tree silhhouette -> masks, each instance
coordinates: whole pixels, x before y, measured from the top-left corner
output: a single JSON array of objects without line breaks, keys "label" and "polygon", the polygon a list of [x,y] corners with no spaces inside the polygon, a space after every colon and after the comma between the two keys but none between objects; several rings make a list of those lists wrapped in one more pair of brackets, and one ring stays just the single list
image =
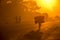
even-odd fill
[{"label": "tree silhhouette", "polygon": [[41,24],[45,22],[44,20],[44,16],[37,16],[33,19],[35,19],[35,24],[38,24],[39,25],[39,29],[40,31]]}]

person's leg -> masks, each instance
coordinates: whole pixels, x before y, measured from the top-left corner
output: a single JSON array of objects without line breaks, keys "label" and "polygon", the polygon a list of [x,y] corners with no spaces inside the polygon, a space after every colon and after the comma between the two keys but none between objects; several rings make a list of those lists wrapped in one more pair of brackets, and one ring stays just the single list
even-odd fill
[{"label": "person's leg", "polygon": [[39,29],[38,29],[40,32],[41,24],[42,23],[39,23]]}]

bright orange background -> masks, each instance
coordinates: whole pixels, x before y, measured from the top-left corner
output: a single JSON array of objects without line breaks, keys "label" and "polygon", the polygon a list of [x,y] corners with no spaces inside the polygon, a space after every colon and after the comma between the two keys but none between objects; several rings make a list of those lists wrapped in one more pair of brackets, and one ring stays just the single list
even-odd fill
[{"label": "bright orange background", "polygon": [[48,13],[48,15],[53,17],[57,15],[59,15],[60,17],[60,0],[36,0],[37,5],[40,6],[41,6],[40,12],[44,13],[44,12]]}]

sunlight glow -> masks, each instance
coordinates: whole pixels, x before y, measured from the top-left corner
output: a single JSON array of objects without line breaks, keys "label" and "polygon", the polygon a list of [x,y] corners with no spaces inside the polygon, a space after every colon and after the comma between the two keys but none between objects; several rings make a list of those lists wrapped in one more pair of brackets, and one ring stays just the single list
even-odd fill
[{"label": "sunlight glow", "polygon": [[53,8],[56,4],[56,0],[36,0],[38,6],[39,6],[43,7],[49,10],[52,10]]}]

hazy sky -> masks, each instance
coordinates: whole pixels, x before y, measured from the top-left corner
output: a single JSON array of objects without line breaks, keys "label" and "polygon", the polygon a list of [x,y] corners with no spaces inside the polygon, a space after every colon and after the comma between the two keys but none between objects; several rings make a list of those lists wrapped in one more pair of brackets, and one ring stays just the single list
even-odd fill
[{"label": "hazy sky", "polygon": [[38,6],[41,6],[41,10],[39,10],[43,13],[44,12],[46,12],[50,15],[48,16],[53,16],[53,17],[57,15],[60,15],[60,0],[36,0]]}]

